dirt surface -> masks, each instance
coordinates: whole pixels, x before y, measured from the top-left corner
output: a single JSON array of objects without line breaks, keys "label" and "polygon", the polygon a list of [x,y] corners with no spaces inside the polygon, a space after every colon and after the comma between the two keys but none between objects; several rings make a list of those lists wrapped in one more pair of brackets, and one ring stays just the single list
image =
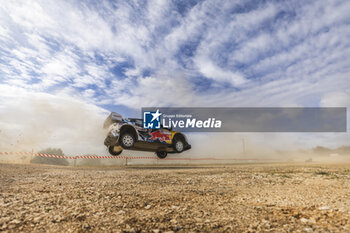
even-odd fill
[{"label": "dirt surface", "polygon": [[0,164],[0,231],[16,232],[20,231],[29,232],[84,232],[88,231],[117,232],[350,232],[350,165],[242,165],[180,168],[176,167],[100,168],[68,168],[33,165],[16,165]]}]

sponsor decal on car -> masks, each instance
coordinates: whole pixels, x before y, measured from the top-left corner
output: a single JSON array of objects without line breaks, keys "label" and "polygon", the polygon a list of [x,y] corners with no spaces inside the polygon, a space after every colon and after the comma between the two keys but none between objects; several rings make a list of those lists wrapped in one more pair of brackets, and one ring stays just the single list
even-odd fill
[{"label": "sponsor decal on car", "polygon": [[168,133],[160,131],[154,131],[156,132],[151,132],[150,135],[151,135],[150,140],[158,140],[162,142],[171,140],[170,135],[171,137],[171,133]]},{"label": "sponsor decal on car", "polygon": [[110,132],[114,135],[113,136],[117,137],[119,135],[117,130],[113,130]]}]

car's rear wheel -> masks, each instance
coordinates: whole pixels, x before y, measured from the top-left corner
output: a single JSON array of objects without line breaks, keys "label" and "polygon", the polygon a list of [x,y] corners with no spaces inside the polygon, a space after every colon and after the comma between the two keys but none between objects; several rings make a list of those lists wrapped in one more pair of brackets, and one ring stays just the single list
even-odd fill
[{"label": "car's rear wheel", "polygon": [[157,151],[156,154],[158,158],[163,159],[167,157],[167,152],[163,151]]},{"label": "car's rear wheel", "polygon": [[178,153],[181,153],[184,149],[185,145],[183,140],[180,138],[176,138],[173,143],[174,150]]},{"label": "car's rear wheel", "polygon": [[114,156],[117,156],[121,154],[123,150],[122,149],[118,150],[115,150],[115,146],[109,146],[108,149],[109,153]]},{"label": "car's rear wheel", "polygon": [[120,138],[120,142],[121,146],[125,149],[129,149],[129,148],[133,147],[134,143],[135,143],[135,139],[133,135],[130,133],[126,133],[122,134]]}]

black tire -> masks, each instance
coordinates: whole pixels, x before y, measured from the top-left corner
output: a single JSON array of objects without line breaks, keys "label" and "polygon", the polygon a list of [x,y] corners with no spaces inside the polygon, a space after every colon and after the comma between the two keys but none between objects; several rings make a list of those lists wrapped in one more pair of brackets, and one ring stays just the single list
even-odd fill
[{"label": "black tire", "polygon": [[167,157],[167,152],[163,151],[160,151],[156,152],[157,157],[161,159],[163,159]]},{"label": "black tire", "polygon": [[128,132],[124,133],[120,136],[120,144],[124,149],[128,149],[134,146],[135,140],[135,139],[134,135]]},{"label": "black tire", "polygon": [[180,153],[184,151],[185,145],[184,140],[178,137],[174,139],[173,143],[173,147],[175,151],[175,152]]},{"label": "black tire", "polygon": [[121,154],[123,150],[117,151],[114,150],[114,146],[109,146],[108,149],[109,153],[113,156],[117,156]]}]

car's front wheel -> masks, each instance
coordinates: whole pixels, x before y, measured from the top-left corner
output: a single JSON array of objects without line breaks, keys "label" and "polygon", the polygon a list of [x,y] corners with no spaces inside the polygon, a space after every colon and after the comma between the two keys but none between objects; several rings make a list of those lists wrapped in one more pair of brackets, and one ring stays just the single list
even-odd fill
[{"label": "car's front wheel", "polygon": [[157,151],[156,154],[158,158],[163,159],[167,157],[167,152],[163,151]]},{"label": "car's front wheel", "polygon": [[109,146],[108,149],[109,153],[114,156],[117,156],[121,154],[123,150],[122,149],[120,150],[115,150],[115,146]]},{"label": "car's front wheel", "polygon": [[179,138],[176,138],[173,143],[174,150],[178,153],[181,153],[184,149],[185,145],[183,140]]},{"label": "car's front wheel", "polygon": [[135,143],[135,139],[133,135],[130,133],[125,133],[120,136],[120,142],[121,146],[125,149],[129,149],[129,148],[133,147],[134,143]]}]

